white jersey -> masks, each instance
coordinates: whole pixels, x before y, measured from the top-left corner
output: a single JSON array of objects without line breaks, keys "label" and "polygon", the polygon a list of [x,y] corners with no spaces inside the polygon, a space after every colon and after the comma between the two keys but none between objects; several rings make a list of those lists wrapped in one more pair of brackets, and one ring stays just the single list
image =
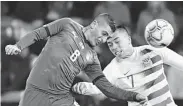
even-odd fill
[{"label": "white jersey", "polygon": [[[168,65],[173,65],[178,68],[183,70],[183,57],[180,56],[174,52],[167,48],[157,49],[154,48],[150,46],[146,45],[147,46],[134,47],[134,52],[131,57],[118,61],[115,57],[108,65],[103,71],[109,81],[119,87],[124,89],[137,92],[142,94],[148,97],[148,104],[151,106],[176,106],[173,99],[169,89],[168,83],[166,77],[164,73],[163,63],[170,64]],[[128,102],[128,106],[138,106],[139,104],[140,103],[132,102]]]}]

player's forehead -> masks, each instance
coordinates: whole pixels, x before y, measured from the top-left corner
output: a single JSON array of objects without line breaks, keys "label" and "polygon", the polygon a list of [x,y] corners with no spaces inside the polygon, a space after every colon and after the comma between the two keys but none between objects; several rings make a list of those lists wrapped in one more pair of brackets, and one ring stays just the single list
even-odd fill
[{"label": "player's forehead", "polygon": [[118,29],[113,33],[112,32],[111,37],[108,37],[107,42],[112,42],[116,40],[120,40],[124,39],[125,36],[128,36],[125,30],[123,29]]},{"label": "player's forehead", "polygon": [[105,23],[101,23],[99,26],[99,29],[100,27],[101,31],[105,31],[111,34],[112,34],[112,30],[110,26],[108,25],[110,24]]},{"label": "player's forehead", "polygon": [[107,43],[110,43],[116,40],[120,39],[119,33],[114,32],[114,34],[113,32],[109,38],[108,36]]}]

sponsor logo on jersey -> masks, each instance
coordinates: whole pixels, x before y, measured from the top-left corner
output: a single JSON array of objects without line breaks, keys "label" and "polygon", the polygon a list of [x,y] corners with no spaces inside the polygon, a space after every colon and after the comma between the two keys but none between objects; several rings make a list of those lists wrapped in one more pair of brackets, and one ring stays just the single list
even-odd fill
[{"label": "sponsor logo on jersey", "polygon": [[123,74],[126,76],[130,71],[131,70],[129,70]]}]

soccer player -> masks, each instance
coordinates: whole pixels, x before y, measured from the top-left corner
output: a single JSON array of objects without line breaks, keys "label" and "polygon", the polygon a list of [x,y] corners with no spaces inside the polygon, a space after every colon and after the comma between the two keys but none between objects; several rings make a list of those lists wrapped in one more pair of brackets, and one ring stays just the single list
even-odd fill
[{"label": "soccer player", "polygon": [[49,38],[46,44],[38,58],[28,78],[24,95],[20,102],[20,106],[74,106],[74,98],[70,92],[71,86],[75,77],[79,72],[84,70],[91,79],[96,86],[105,94],[110,97],[120,100],[141,101],[145,101],[146,97],[135,92],[128,91],[120,89],[112,85],[108,81],[103,74],[101,70],[100,64],[95,51],[91,48],[107,41],[106,40],[111,34],[115,29],[115,24],[110,15],[104,13],[97,16],[93,22],[88,26],[84,27],[76,22],[69,18],[63,18],[50,23],[29,33],[18,42],[14,45],[7,45],[5,49],[7,55],[12,55],[20,53],[23,49],[41,39]]},{"label": "soccer player", "polygon": [[[103,72],[106,77],[110,82],[119,87],[130,91],[134,91],[144,95],[148,97],[148,101],[145,104],[148,106],[176,106],[170,92],[166,77],[164,73],[163,63],[167,64],[176,68],[183,71],[183,58],[182,56],[167,48],[154,48],[148,45],[141,46],[137,47],[133,47],[131,43],[131,38],[128,32],[125,28],[126,27],[120,27],[118,28],[117,28],[112,37],[110,37],[107,41],[108,46],[112,53],[116,56],[106,67]],[[81,94],[88,95],[101,94],[100,90],[91,83],[87,82],[79,82],[72,87],[73,91]],[[128,101],[128,106],[139,106],[140,104],[136,102],[132,102]]]}]

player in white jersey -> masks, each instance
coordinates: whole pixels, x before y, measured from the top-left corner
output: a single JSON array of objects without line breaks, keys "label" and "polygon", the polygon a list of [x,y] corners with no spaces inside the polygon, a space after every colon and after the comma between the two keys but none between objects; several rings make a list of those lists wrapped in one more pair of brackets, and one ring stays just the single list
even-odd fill
[{"label": "player in white jersey", "polygon": [[[107,42],[110,50],[116,56],[106,67],[103,72],[108,80],[115,85],[121,88],[128,90],[137,92],[143,94],[143,95],[148,97],[148,102],[145,104],[148,106],[176,106],[173,99],[169,89],[168,83],[165,75],[164,72],[163,64],[167,64],[183,71],[183,58],[182,56],[167,48],[154,48],[148,45],[141,46],[137,47],[133,47],[131,43],[131,36],[130,38],[128,31],[124,28],[126,27],[119,27],[114,34],[113,38],[109,38]],[[74,91],[81,94],[88,95],[101,94],[100,90],[94,85],[92,83],[86,82],[80,82],[73,86],[73,91]],[[135,102],[130,102],[129,100],[128,105],[129,106],[141,106],[139,103]]]}]

